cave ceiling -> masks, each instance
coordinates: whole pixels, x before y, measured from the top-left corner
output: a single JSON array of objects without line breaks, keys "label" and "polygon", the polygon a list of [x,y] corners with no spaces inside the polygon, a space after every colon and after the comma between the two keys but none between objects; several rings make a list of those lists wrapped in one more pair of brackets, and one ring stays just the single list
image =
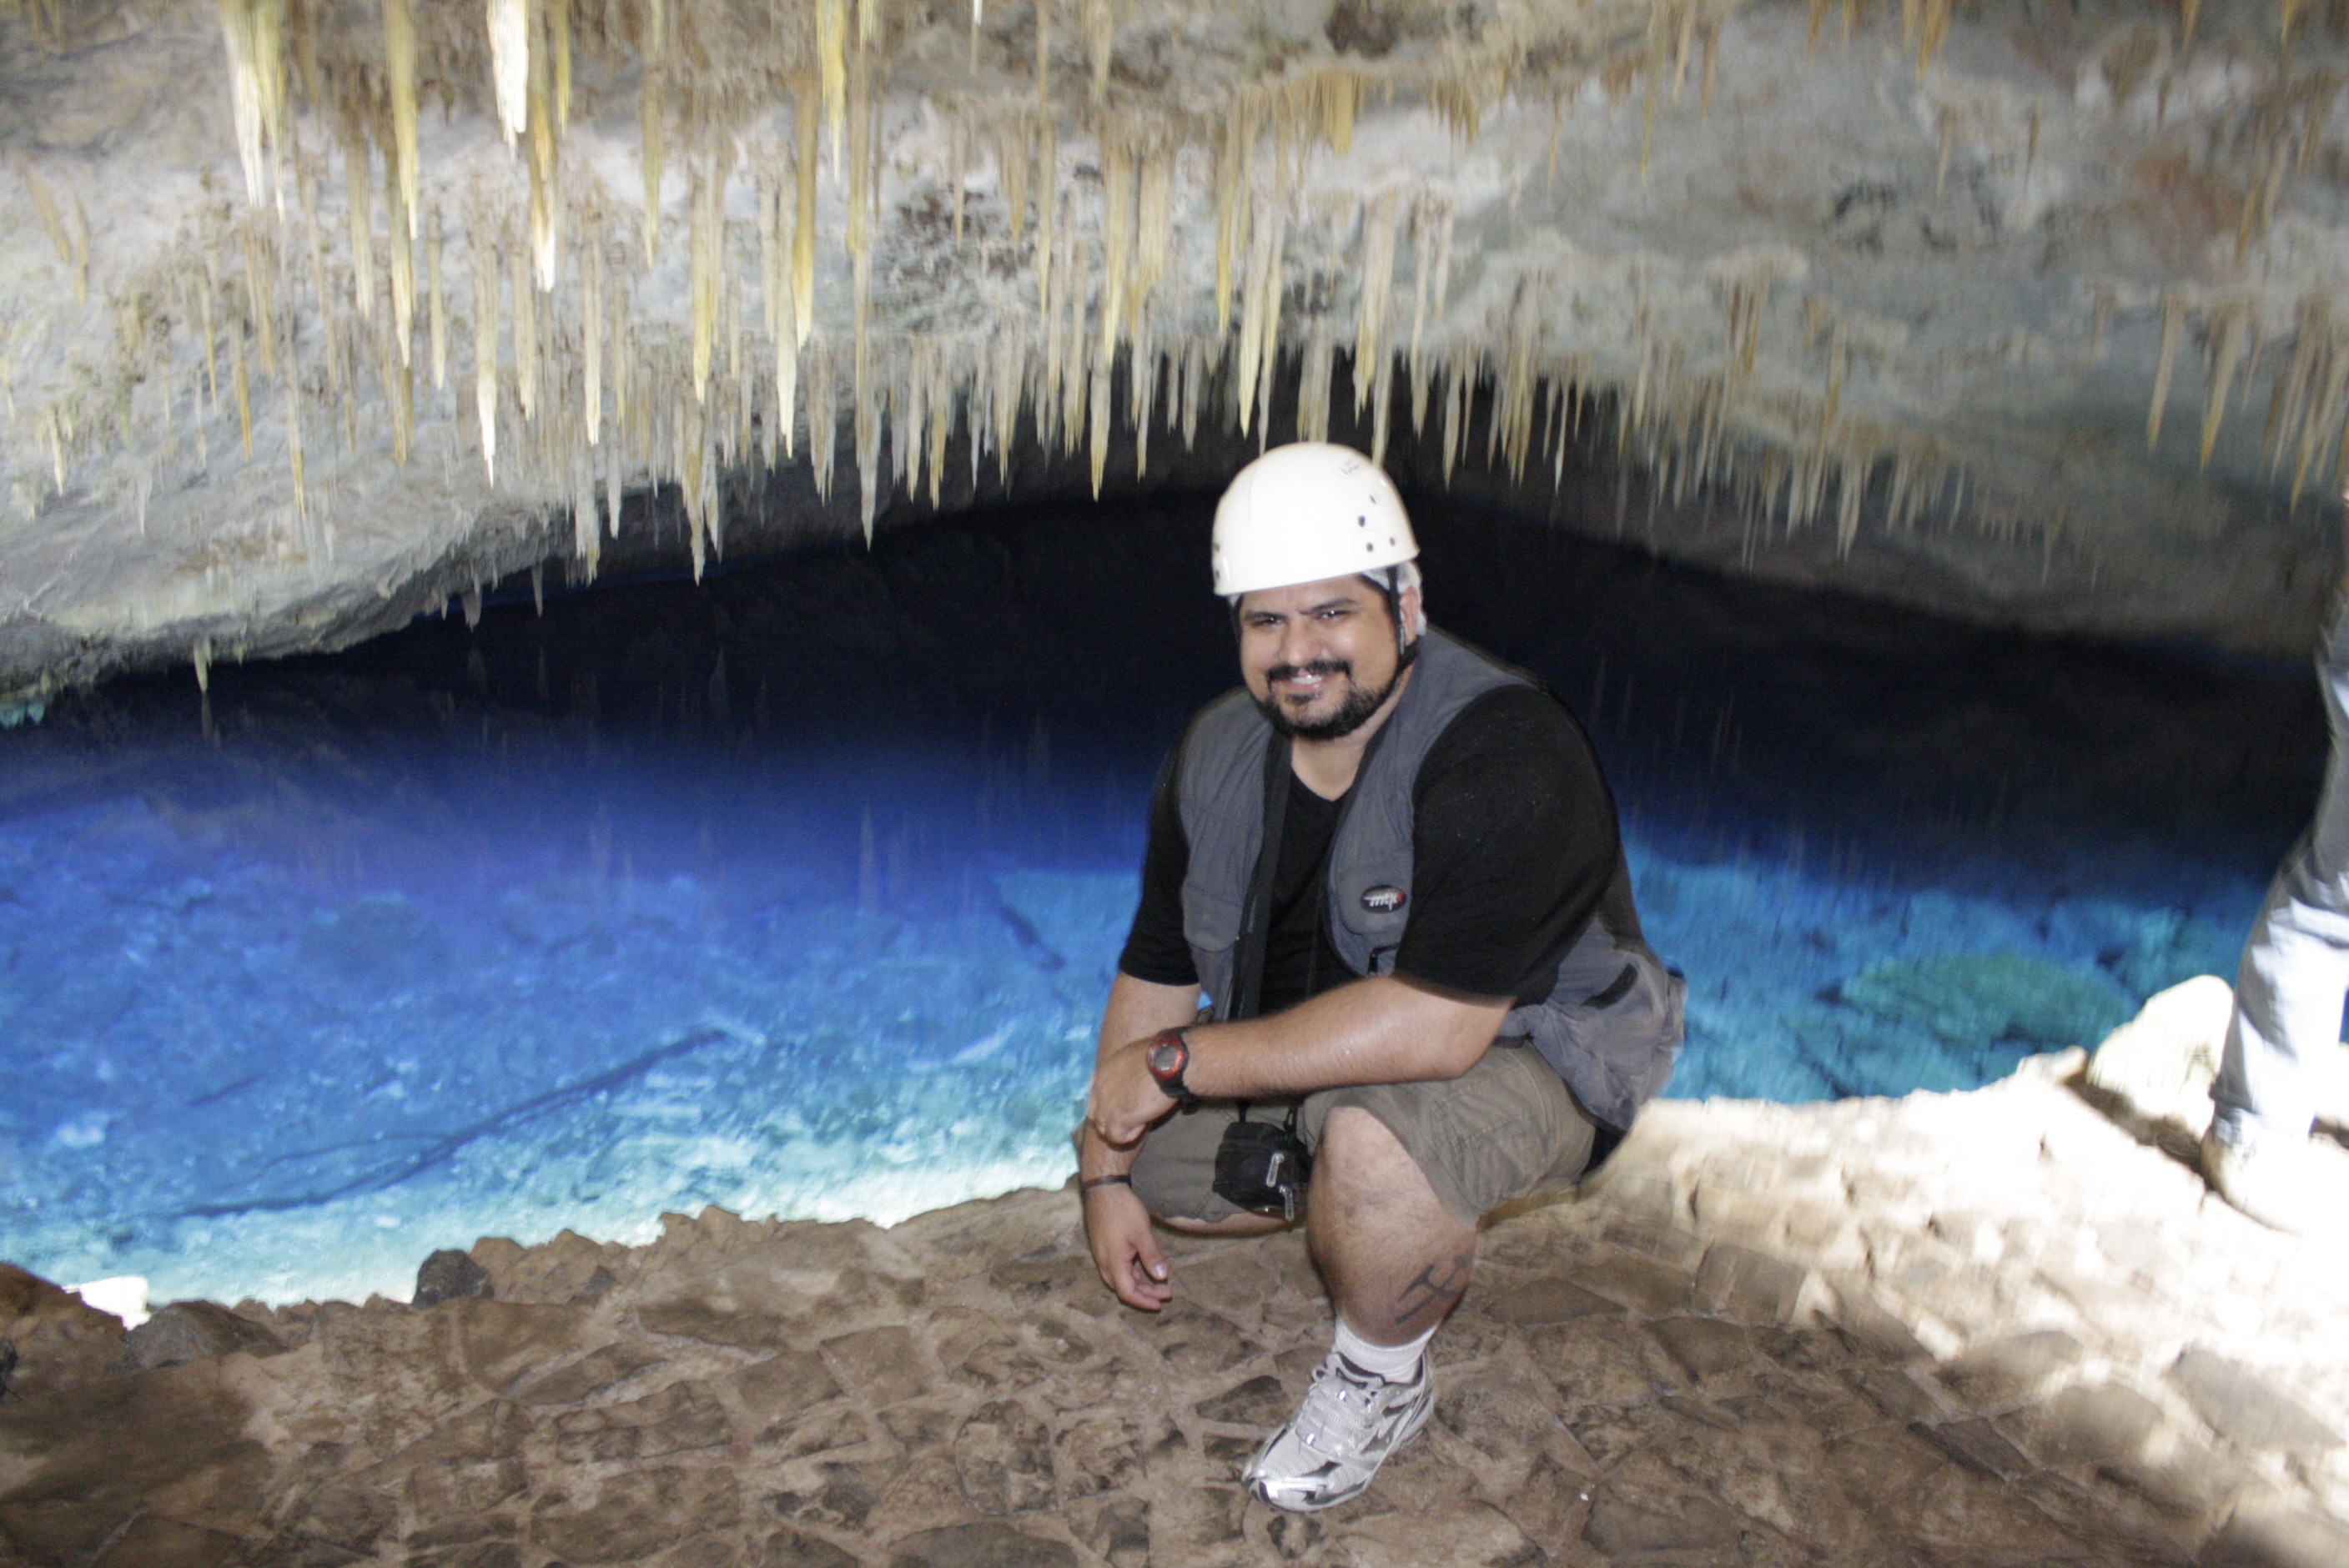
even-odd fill
[{"label": "cave ceiling", "polygon": [[1670,556],[2016,624],[2278,653],[2302,646],[2333,574],[2349,406],[2347,5],[1537,0],[0,0],[0,708],[137,665],[255,656],[347,642],[528,566],[587,580],[654,518],[696,573],[745,541],[871,529],[978,498],[1211,483],[1263,439],[1326,434],[1371,447],[1410,484],[1642,542]]}]

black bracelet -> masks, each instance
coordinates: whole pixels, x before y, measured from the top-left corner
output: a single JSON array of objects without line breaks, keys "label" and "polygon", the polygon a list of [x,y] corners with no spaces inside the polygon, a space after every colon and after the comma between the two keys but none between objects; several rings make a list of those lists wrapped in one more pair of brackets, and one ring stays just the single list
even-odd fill
[{"label": "black bracelet", "polygon": [[1123,1173],[1115,1173],[1081,1181],[1079,1185],[1081,1194],[1114,1185],[1131,1186],[1130,1175]]}]

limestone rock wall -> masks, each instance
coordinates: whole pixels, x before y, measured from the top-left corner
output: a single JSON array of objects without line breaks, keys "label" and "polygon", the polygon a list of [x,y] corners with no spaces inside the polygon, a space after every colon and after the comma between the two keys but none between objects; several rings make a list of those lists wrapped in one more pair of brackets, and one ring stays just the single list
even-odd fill
[{"label": "limestone rock wall", "polygon": [[0,699],[16,707],[126,664],[254,655],[343,643],[486,580],[562,556],[581,574],[660,506],[683,516],[678,557],[699,572],[786,491],[803,535],[993,489],[1015,495],[1155,471],[1197,439],[1348,433],[1429,487],[1448,483],[1693,559],[2027,624],[2297,652],[2335,568],[2330,521],[2349,416],[2344,20],[2338,7],[2249,0],[2047,9],[2008,0],[1873,7],[1725,0],[1206,5],[1199,0],[827,0],[450,1],[28,0],[0,21]]}]

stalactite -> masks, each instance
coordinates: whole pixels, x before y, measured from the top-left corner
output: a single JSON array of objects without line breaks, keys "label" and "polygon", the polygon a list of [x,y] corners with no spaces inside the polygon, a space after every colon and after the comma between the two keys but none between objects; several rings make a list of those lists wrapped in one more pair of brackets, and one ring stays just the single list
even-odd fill
[{"label": "stalactite", "polygon": [[212,273],[209,251],[205,259],[206,274],[197,291],[202,336],[202,359],[211,417],[217,417],[221,403],[215,346],[219,335],[215,319],[214,298],[218,284]]},{"label": "stalactite", "polygon": [[355,135],[346,142],[346,168],[348,190],[348,240],[351,262],[354,313],[363,320],[372,316],[375,291],[372,232],[370,160],[365,139]]},{"label": "stalactite", "polygon": [[1173,219],[1174,156],[1161,147],[1144,155],[1139,164],[1136,230],[1137,252],[1128,314],[1139,317],[1165,275],[1170,262],[1174,235]]},{"label": "stalactite", "polygon": [[1224,139],[1216,166],[1216,300],[1218,337],[1229,332],[1236,258],[1248,239],[1244,228],[1252,213],[1247,198],[1258,130],[1255,96],[1243,93],[1226,117]]},{"label": "stalactite", "polygon": [[1129,417],[1135,438],[1135,478],[1142,478],[1147,470],[1150,433],[1154,420],[1162,359],[1154,340],[1154,325],[1146,304],[1138,306],[1129,353]]},{"label": "stalactite", "polygon": [[1048,312],[1052,269],[1058,246],[1059,214],[1061,194],[1057,170],[1058,156],[1057,131],[1050,122],[1040,124],[1038,135],[1037,166],[1031,183],[1038,211],[1039,235],[1035,249],[1040,312]]},{"label": "stalactite", "polygon": [[1456,351],[1444,368],[1446,381],[1442,437],[1442,477],[1444,484],[1449,486],[1466,422],[1466,408],[1471,377],[1466,350]]},{"label": "stalactite", "polygon": [[[1043,295],[1040,307],[1043,331],[1042,356],[1037,368],[1040,379],[1035,397],[1037,437],[1040,445],[1048,445],[1061,407],[1061,391],[1069,348],[1066,327],[1069,315],[1064,298],[1070,285],[1068,266],[1046,267],[1049,257],[1040,242],[1039,265],[1041,270]],[[1040,200],[1056,200],[1040,189]],[[1060,245],[1065,250],[1065,236]]]},{"label": "stalactite", "polygon": [[641,45],[643,69],[639,105],[640,154],[643,192],[643,245],[647,272],[657,263],[661,218],[661,188],[667,86],[665,0],[647,0]]},{"label": "stalactite", "polygon": [[1034,58],[1036,87],[1035,107],[1040,124],[1049,122],[1050,102],[1050,21],[1054,0],[1033,0],[1036,34]]},{"label": "stalactite", "polygon": [[990,404],[994,443],[998,459],[999,482],[1008,490],[1009,483],[1009,466],[1015,443],[1021,387],[1028,372],[1028,346],[1024,338],[1011,328],[998,331],[991,347],[994,376]]},{"label": "stalactite", "polygon": [[527,138],[530,188],[529,207],[529,233],[538,291],[550,294],[554,287],[558,255],[558,225],[561,209],[557,181],[557,146],[550,51],[542,46],[531,49],[526,77],[528,122]]},{"label": "stalactite", "polygon": [[[1131,149],[1103,129],[1102,157],[1103,178],[1103,268],[1101,298],[1101,330],[1100,356],[1105,364],[1114,354],[1124,322],[1133,200],[1133,162]],[[1106,0],[1090,0],[1092,4],[1106,11]]]},{"label": "stalactite", "polygon": [[[2284,454],[2287,436],[2294,433],[2302,421],[2302,411],[2323,369],[2330,335],[2329,305],[2322,296],[2302,299],[2292,355],[2279,367],[2271,397],[2261,446],[2267,456],[2269,478],[2272,480]],[[2292,494],[2295,502],[2299,488],[2296,482]]]},{"label": "stalactite", "polygon": [[[221,22],[230,65],[233,113],[249,204],[262,205],[277,154],[284,112],[283,40],[283,0],[220,0]],[[283,188],[276,194],[282,214]]]},{"label": "stalactite", "polygon": [[853,264],[867,260],[871,247],[871,227],[879,182],[874,121],[880,108],[870,89],[868,64],[861,52],[852,60],[849,77],[849,160],[845,247]]},{"label": "stalactite", "polygon": [[474,329],[475,401],[485,474],[495,484],[496,425],[498,395],[498,322],[499,256],[485,217],[477,211],[469,219],[467,229],[473,266],[471,307]]},{"label": "stalactite", "polygon": [[2323,355],[2325,368],[2321,390],[2312,397],[2301,425],[2291,495],[2294,506],[2312,469],[2317,453],[2333,427],[2344,424],[2344,395],[2349,395],[2349,356],[2338,335],[2326,342]]},{"label": "stalactite", "polygon": [[404,371],[412,362],[415,294],[414,227],[406,209],[406,199],[397,183],[387,183],[388,217],[387,243],[388,248],[391,318],[399,362]]},{"label": "stalactite", "polygon": [[718,326],[725,228],[725,191],[733,158],[731,140],[720,135],[719,145],[708,150],[695,160],[691,172],[689,226],[691,380],[696,402],[707,401],[713,337]]},{"label": "stalactite", "polygon": [[573,83],[573,44],[570,0],[545,0],[547,21],[552,44],[555,119],[558,127],[567,127],[570,115]]},{"label": "stalactite", "polygon": [[512,335],[514,347],[515,377],[519,405],[525,422],[536,421],[540,385],[536,298],[530,273],[531,260],[527,253],[518,247],[509,253],[511,262],[512,306]]},{"label": "stalactite", "polygon": [[703,406],[698,399],[679,400],[678,435],[677,469],[688,519],[692,579],[698,584],[703,578],[709,548],[707,533],[709,518],[704,493],[707,462]]},{"label": "stalactite", "polygon": [[1278,202],[1267,202],[1272,211],[1256,214],[1244,298],[1238,352],[1237,386],[1239,429],[1247,436],[1259,395],[1258,379],[1269,382],[1272,356],[1278,342],[1286,212]]},{"label": "stalactite", "polygon": [[[294,359],[295,345],[290,337],[279,357],[281,371],[281,395],[284,400],[288,448],[288,462],[295,513],[298,521],[307,515],[307,493],[298,375]],[[404,449],[398,455],[404,460]]]},{"label": "stalactite", "polygon": [[628,329],[631,316],[626,270],[614,272],[607,267],[605,275],[610,309],[605,338],[609,357],[607,370],[613,394],[614,429],[620,445],[645,452],[644,442],[636,437],[635,418],[642,399],[632,397],[632,382],[642,379],[633,375],[634,360]]},{"label": "stalactite", "polygon": [[1116,23],[1113,0],[1081,0],[1083,19],[1092,67],[1091,101],[1097,108],[1105,103],[1112,57]]},{"label": "stalactite", "polygon": [[1513,483],[1521,481],[1532,441],[1536,384],[1535,358],[1541,328],[1541,291],[1536,279],[1521,279],[1506,331],[1503,372],[1488,432],[1488,463],[1496,441],[1507,461]]},{"label": "stalactite", "polygon": [[1427,204],[1422,203],[1413,214],[1414,270],[1413,325],[1408,354],[1413,428],[1415,436],[1423,431],[1431,364],[1424,351],[1424,334],[1428,315],[1440,219]]},{"label": "stalactite", "polygon": [[1299,440],[1326,441],[1329,434],[1335,348],[1334,328],[1326,317],[1317,319],[1307,333],[1300,358],[1296,425]]},{"label": "stalactite", "polygon": [[582,413],[585,444],[592,448],[601,441],[603,420],[603,342],[605,304],[604,250],[599,239],[591,233],[582,238],[585,263],[581,268],[581,356],[584,383]]},{"label": "stalactite", "polygon": [[958,253],[962,249],[965,232],[965,211],[968,178],[968,144],[969,129],[966,119],[957,116],[953,125],[951,155],[952,168],[950,191],[953,243]]},{"label": "stalactite", "polygon": [[1060,269],[1067,283],[1063,292],[1068,318],[1062,340],[1064,346],[1059,375],[1058,426],[1062,453],[1073,453],[1084,434],[1090,367],[1094,356],[1092,336],[1085,330],[1087,307],[1091,294],[1090,280],[1078,270],[1081,261],[1089,260],[1090,251],[1072,224],[1064,233]]},{"label": "stalactite", "polygon": [[757,218],[761,266],[762,317],[766,335],[775,353],[774,385],[776,417],[767,427],[765,456],[768,467],[774,467],[779,442],[785,456],[790,455],[796,364],[791,328],[792,314],[785,260],[786,242],[781,227],[784,197],[781,181],[772,177],[772,170],[760,183],[757,194]]},{"label": "stalactite", "polygon": [[[860,520],[867,546],[872,542],[874,522],[880,500],[879,452],[883,425],[870,360],[870,344],[861,330],[854,349],[853,374],[853,438],[860,487]],[[869,259],[859,269],[855,285],[861,301],[866,295]]]},{"label": "stalactite", "polygon": [[[234,387],[244,459],[249,464],[253,457],[253,427],[249,378],[243,346],[244,330],[241,324],[230,334]],[[62,459],[60,455],[58,489],[63,490]]]},{"label": "stalactite", "polygon": [[1354,412],[1359,418],[1386,358],[1385,316],[1392,286],[1394,252],[1400,209],[1400,192],[1390,189],[1363,209],[1357,322],[1351,371]]},{"label": "stalactite", "polygon": [[624,441],[616,430],[615,438],[604,443],[605,463],[605,493],[609,536],[616,541],[619,538],[624,494],[622,459]]},{"label": "stalactite", "polygon": [[1097,354],[1089,369],[1088,412],[1092,499],[1099,500],[1111,437],[1112,376],[1107,352]]},{"label": "stalactite", "polygon": [[935,510],[941,505],[943,475],[949,439],[955,421],[956,390],[965,379],[948,355],[943,352],[934,355],[928,395],[930,411],[928,468],[931,506]]},{"label": "stalactite", "polygon": [[896,486],[910,496],[918,492],[922,459],[926,452],[929,385],[925,365],[932,346],[926,342],[916,342],[898,362],[899,380],[892,400],[891,439]]},{"label": "stalactite", "polygon": [[391,183],[397,190],[409,221],[408,237],[411,242],[416,239],[420,176],[416,88],[416,42],[412,0],[383,0],[383,21],[386,46],[386,78],[394,128],[392,157],[395,170]]},{"label": "stalactite", "polygon": [[443,275],[443,237],[440,213],[437,207],[432,211],[428,223],[427,253],[431,377],[435,391],[444,388],[446,381],[448,335]]},{"label": "stalactite", "polygon": [[[390,408],[395,460],[404,465],[413,446],[414,433],[413,387],[405,335],[401,332],[396,313],[378,313],[378,377],[386,389]],[[389,235],[395,252],[405,247],[404,227],[395,221]],[[293,347],[289,335],[289,356]]]},{"label": "stalactite", "polygon": [[1009,257],[1016,262],[1025,230],[1033,138],[1024,121],[1017,121],[1010,129],[999,131],[997,141],[997,160],[1001,177],[1003,198],[1006,209],[1006,240]]},{"label": "stalactite", "polygon": [[2174,294],[2165,294],[2161,303],[2161,335],[2147,428],[2147,442],[2148,452],[2157,447],[2174,371],[2177,353],[2187,308],[2186,300]]},{"label": "stalactite", "polygon": [[847,55],[846,0],[815,0],[815,24],[822,107],[830,131],[835,180],[840,177],[845,150]]},{"label": "stalactite", "polygon": [[2242,355],[2245,338],[2251,327],[2251,311],[2248,302],[2237,301],[2218,307],[2212,314],[2213,346],[2211,368],[2207,385],[2199,457],[2200,466],[2207,468],[2223,419],[2227,395]]},{"label": "stalactite", "polygon": [[1837,547],[1838,558],[1847,558],[1857,539],[1869,467],[1865,461],[1845,458],[1838,465],[1839,504],[1837,529]]},{"label": "stalactite", "polygon": [[600,542],[592,474],[585,453],[574,457],[571,479],[570,508],[573,521],[573,548],[574,558],[580,562],[585,580],[592,583],[600,562]]},{"label": "stalactite", "polygon": [[817,187],[817,101],[804,79],[795,90],[797,143],[795,167],[796,183],[796,211],[792,240],[792,285],[794,316],[794,342],[804,348],[812,325]]},{"label": "stalactite", "polygon": [[495,108],[500,129],[510,149],[524,132],[528,116],[528,77],[530,67],[529,13],[526,0],[487,0],[488,38],[492,58]]}]

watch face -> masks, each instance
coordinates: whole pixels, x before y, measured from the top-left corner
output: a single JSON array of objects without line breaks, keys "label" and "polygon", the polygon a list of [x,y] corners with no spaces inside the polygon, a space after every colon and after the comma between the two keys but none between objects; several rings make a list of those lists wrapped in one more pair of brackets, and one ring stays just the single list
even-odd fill
[{"label": "watch face", "polygon": [[1153,1076],[1163,1080],[1174,1077],[1183,1070],[1188,1053],[1181,1040],[1164,1040],[1154,1046],[1148,1055],[1148,1065]]}]

